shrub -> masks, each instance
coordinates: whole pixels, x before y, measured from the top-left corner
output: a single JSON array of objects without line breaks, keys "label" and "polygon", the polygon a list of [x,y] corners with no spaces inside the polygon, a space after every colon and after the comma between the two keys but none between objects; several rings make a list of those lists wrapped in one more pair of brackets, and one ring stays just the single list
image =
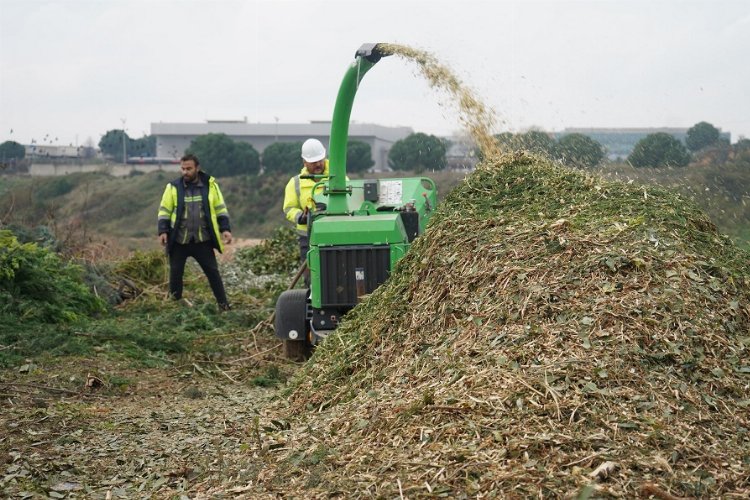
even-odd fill
[{"label": "shrub", "polygon": [[682,143],[671,135],[663,132],[650,134],[636,143],[634,148],[627,160],[635,167],[667,167],[671,166],[684,167],[690,162],[690,156],[686,148]]},{"label": "shrub", "polygon": [[72,322],[105,310],[104,302],[97,297],[83,284],[81,267],[63,260],[56,254],[33,243],[20,243],[10,230],[0,230],[0,323],[8,324],[30,322],[57,323]]}]

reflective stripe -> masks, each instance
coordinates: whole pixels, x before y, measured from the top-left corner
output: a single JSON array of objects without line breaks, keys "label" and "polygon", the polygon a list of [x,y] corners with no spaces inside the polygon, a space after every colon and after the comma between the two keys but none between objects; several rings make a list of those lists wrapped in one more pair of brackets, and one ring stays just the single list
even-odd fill
[{"label": "reflective stripe", "polygon": [[158,218],[158,220],[171,220],[171,217],[168,215],[159,215]]},{"label": "reflective stripe", "polygon": [[301,194],[300,183],[300,176],[298,175],[294,177],[294,185],[296,194],[298,199],[298,202],[301,206],[301,202],[300,198]]},{"label": "reflective stripe", "polygon": [[159,211],[162,212],[169,214],[171,213],[171,209],[169,209],[163,206],[160,206]]},{"label": "reflective stripe", "polygon": [[215,207],[215,210],[218,211],[225,209],[226,209],[226,205],[224,204],[220,204]]},{"label": "reflective stripe", "polygon": [[290,211],[298,209],[295,207],[289,207],[291,208],[287,208],[284,212],[285,215],[287,215]]}]

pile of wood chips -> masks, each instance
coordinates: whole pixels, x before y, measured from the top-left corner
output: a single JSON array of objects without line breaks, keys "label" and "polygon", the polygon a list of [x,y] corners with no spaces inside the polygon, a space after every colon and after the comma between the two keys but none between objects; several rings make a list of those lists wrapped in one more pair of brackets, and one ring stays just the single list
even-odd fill
[{"label": "pile of wood chips", "polygon": [[289,390],[289,400],[265,410],[263,440],[266,452],[255,485],[257,493],[282,493],[288,497],[477,498],[578,497],[701,497],[746,498],[750,495],[750,269],[748,255],[719,233],[703,212],[671,192],[604,180],[558,167],[545,158],[518,153],[490,158],[451,193],[388,281],[350,313],[338,331],[320,347]]}]

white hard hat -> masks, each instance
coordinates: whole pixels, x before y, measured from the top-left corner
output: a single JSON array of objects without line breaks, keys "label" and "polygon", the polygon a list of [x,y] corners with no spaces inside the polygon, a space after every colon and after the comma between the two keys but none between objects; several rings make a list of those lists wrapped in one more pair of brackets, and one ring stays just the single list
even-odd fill
[{"label": "white hard hat", "polygon": [[301,150],[301,157],[306,161],[310,163],[317,162],[324,159],[326,155],[326,150],[322,143],[316,139],[308,139],[303,144]]}]

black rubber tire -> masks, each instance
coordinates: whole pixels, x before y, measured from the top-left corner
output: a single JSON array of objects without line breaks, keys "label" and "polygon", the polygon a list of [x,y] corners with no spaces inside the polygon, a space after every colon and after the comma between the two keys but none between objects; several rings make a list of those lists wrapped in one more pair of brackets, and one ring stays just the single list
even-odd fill
[{"label": "black rubber tire", "polygon": [[[297,361],[305,361],[311,356],[312,348],[308,337],[309,333],[309,326],[306,319],[307,289],[292,289],[282,293],[277,301],[276,306],[274,326],[277,337],[284,340],[284,353],[287,358]],[[288,339],[289,330],[296,330],[299,334],[299,338],[295,340]]]}]

